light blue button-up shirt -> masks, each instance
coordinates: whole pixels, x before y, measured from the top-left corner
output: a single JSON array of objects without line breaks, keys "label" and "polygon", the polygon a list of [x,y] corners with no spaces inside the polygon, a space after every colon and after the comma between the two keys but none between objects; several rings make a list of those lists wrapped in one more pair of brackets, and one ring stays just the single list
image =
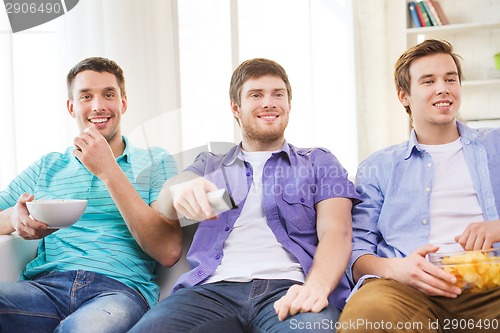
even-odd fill
[{"label": "light blue button-up shirt", "polygon": [[[360,164],[356,177],[356,189],[363,201],[353,208],[353,251],[347,271],[349,278],[353,282],[352,267],[358,258],[367,254],[371,254],[386,258],[404,257],[428,243],[431,224],[430,209],[430,201],[431,191],[425,190],[433,188],[435,171],[433,161],[430,154],[420,147],[413,130],[410,139],[404,143],[389,147],[373,154]],[[499,220],[500,202],[500,129],[473,129],[457,122],[466,161],[485,221]],[[363,278],[358,281],[358,286],[363,282]]]}]

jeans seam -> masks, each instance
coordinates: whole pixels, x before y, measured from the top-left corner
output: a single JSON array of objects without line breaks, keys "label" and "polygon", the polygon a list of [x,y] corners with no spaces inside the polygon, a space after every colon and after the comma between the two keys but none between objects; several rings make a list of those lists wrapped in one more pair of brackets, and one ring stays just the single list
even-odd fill
[{"label": "jeans seam", "polygon": [[37,313],[21,311],[14,311],[10,310],[8,311],[0,311],[0,314],[5,315],[5,314],[12,315],[21,315],[25,316],[28,315],[32,317],[37,317],[52,318],[57,320],[61,320],[62,319],[58,316],[53,315],[49,313]]}]

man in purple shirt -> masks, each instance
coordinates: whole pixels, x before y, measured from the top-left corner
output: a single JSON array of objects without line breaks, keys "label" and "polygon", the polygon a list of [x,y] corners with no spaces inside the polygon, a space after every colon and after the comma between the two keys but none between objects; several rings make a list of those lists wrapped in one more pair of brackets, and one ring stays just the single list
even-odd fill
[{"label": "man in purple shirt", "polygon": [[[167,216],[202,221],[199,225],[187,257],[192,269],[178,279],[173,294],[155,307],[133,328],[132,332],[242,332],[246,331],[275,332],[333,330],[350,288],[343,273],[351,252],[351,209],[358,196],[339,161],[327,150],[320,148],[298,149],[285,141],[284,132],[288,122],[292,94],[287,74],[278,63],[266,59],[253,59],[244,62],[233,72],[230,88],[231,110],[242,131],[242,142],[223,155],[201,153],[193,165],[164,186],[159,199],[162,213]],[[238,205],[232,209],[222,212],[210,204],[207,193],[219,189],[225,189]]]}]

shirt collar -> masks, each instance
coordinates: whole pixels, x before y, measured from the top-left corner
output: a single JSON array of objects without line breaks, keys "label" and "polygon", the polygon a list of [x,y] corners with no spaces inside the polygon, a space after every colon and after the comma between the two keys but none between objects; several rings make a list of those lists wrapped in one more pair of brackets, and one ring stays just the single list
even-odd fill
[{"label": "shirt collar", "polygon": [[132,162],[132,157],[134,154],[134,150],[136,150],[136,149],[129,141],[127,137],[123,136],[122,135],[122,139],[125,145],[124,151],[123,152],[117,159],[117,161],[123,158],[125,162],[129,163],[130,165]]},{"label": "shirt collar", "polygon": [[[456,121],[458,131],[461,138],[462,142],[467,143],[467,144],[477,139],[477,130],[473,129],[458,121]],[[421,153],[422,149],[419,144],[416,135],[414,128],[411,132],[411,134],[405,156],[404,158],[407,159],[410,157],[414,149]]]},{"label": "shirt collar", "polygon": [[[224,166],[228,166],[232,164],[238,159],[242,161],[244,160],[242,154],[242,142],[239,143],[239,144],[234,147],[227,153],[222,162]],[[283,146],[274,154],[284,154],[288,157],[288,161],[290,161],[290,146],[287,142],[285,139]]]}]

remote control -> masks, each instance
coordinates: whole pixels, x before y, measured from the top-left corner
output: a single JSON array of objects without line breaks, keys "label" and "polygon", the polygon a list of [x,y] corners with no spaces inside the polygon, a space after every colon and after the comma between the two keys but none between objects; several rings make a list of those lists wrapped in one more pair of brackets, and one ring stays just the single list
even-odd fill
[{"label": "remote control", "polygon": [[[212,191],[207,193],[208,200],[211,205],[213,209],[215,214],[219,214],[229,210],[233,208],[237,208],[237,205],[235,205],[233,200],[229,194],[225,189],[217,189],[219,190]],[[191,220],[184,217],[180,219],[180,223],[181,227],[187,226],[198,222],[197,221]]]},{"label": "remote control", "polygon": [[224,189],[217,189],[219,190],[212,191],[207,193],[208,200],[214,210],[214,212],[218,214],[234,208],[233,202],[228,192]]}]

